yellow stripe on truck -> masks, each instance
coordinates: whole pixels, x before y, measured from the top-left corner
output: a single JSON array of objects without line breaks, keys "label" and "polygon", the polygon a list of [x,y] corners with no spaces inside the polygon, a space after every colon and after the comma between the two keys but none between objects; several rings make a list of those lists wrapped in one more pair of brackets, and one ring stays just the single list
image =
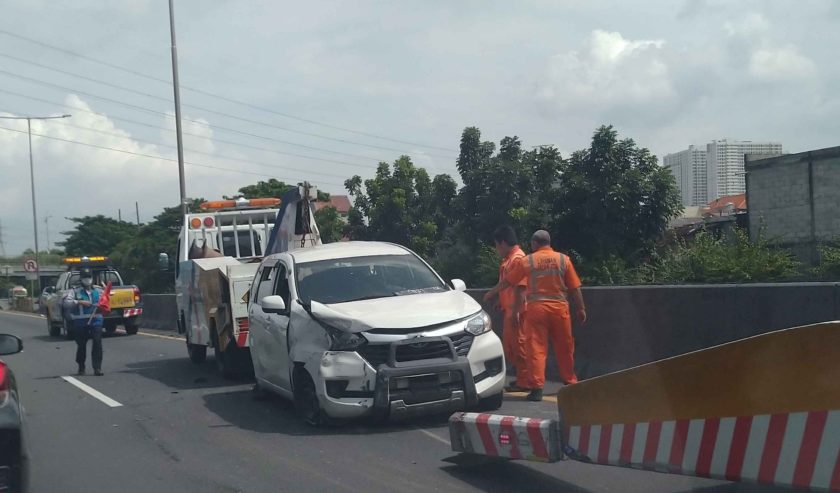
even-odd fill
[{"label": "yellow stripe on truck", "polygon": [[602,376],[562,388],[557,395],[558,407],[565,426],[601,425],[736,416],[749,416],[840,409],[840,322],[836,321],[799,327],[768,333]]}]

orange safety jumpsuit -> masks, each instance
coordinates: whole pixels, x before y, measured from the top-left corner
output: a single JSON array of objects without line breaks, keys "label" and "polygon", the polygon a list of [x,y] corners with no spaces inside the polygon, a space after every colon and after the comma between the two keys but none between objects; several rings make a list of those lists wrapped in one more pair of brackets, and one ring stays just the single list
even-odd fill
[{"label": "orange safety jumpsuit", "polygon": [[574,368],[574,343],[568,298],[568,290],[580,288],[581,283],[568,256],[554,251],[551,247],[546,246],[523,258],[509,269],[506,279],[509,284],[516,284],[523,280],[527,280],[526,302],[527,310],[522,328],[526,347],[524,375],[517,383],[524,388],[536,389],[543,388],[545,381],[545,370],[549,339],[550,339],[557,358],[560,376],[565,384],[577,383],[577,379]]},{"label": "orange safety jumpsuit", "polygon": [[[524,309],[524,304],[520,308],[520,313],[515,313],[514,308],[516,287],[527,288],[527,280],[522,279],[518,284],[500,291],[498,295],[503,318],[503,334],[502,338],[504,353],[507,362],[516,368],[518,378],[522,369],[525,365],[524,359],[525,353],[524,340],[521,328],[520,314]],[[508,272],[512,266],[526,256],[520,247],[515,245],[500,265],[500,281],[505,279]]]}]

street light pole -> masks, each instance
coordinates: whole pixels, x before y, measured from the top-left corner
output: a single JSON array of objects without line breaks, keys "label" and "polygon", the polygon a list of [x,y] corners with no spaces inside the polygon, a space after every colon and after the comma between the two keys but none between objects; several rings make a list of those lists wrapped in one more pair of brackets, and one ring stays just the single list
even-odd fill
[{"label": "street light pole", "polygon": [[186,215],[187,211],[183,149],[181,118],[180,96],[176,41],[174,15],[174,9],[173,0],[169,0],[169,9],[171,44],[171,54],[173,78],[173,84],[176,124],[176,134],[179,174],[180,198],[182,214]]},{"label": "street light pole", "polygon": [[25,117],[14,117],[0,116],[0,119],[27,120],[29,153],[32,205],[34,233],[36,272],[36,279],[40,287],[40,269],[39,254],[38,231],[38,218],[37,214],[34,169],[32,143],[31,120],[37,120],[60,119],[69,117],[72,115],[67,114],[58,116],[36,117],[27,116]]}]

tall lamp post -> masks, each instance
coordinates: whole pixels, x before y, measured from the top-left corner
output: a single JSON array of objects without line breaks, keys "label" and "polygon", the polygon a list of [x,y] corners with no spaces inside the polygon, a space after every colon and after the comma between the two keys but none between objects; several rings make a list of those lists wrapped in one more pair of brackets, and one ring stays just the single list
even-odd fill
[{"label": "tall lamp post", "polygon": [[71,117],[70,113],[58,116],[46,116],[42,117],[24,116],[0,116],[0,119],[17,120],[27,120],[29,152],[32,205],[35,251],[36,273],[36,278],[38,282],[39,290],[41,281],[40,274],[39,249],[38,236],[38,220],[36,204],[35,182],[32,146],[31,120],[38,120],[61,119]]}]

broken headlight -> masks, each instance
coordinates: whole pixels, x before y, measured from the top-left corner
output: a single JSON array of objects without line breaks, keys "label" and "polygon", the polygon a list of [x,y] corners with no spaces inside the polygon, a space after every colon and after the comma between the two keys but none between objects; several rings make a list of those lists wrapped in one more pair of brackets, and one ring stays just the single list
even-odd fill
[{"label": "broken headlight", "polygon": [[468,321],[465,328],[466,332],[476,336],[488,332],[492,329],[490,316],[484,311],[482,312]]},{"label": "broken headlight", "polygon": [[367,343],[367,341],[362,334],[356,333],[351,333],[340,330],[323,323],[331,342],[329,350],[334,351],[354,351],[360,347]]}]

